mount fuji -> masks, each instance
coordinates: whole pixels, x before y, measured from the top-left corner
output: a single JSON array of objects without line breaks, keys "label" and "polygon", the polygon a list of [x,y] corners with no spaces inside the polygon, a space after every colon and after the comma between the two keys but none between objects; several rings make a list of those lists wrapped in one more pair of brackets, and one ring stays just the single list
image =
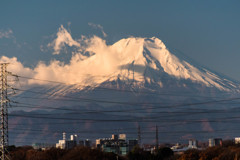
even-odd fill
[{"label": "mount fuji", "polygon": [[[169,51],[161,40],[155,37],[149,38],[138,38],[132,37],[118,41],[112,45],[108,45],[96,36],[89,45],[83,52],[75,55],[70,64],[63,67],[61,69],[71,73],[68,78],[70,82],[66,81],[67,83],[80,84],[78,89],[80,90],[87,86],[93,88],[108,82],[119,82],[130,83],[136,87],[156,88],[155,87],[161,88],[178,87],[188,87],[190,83],[198,86],[217,89],[220,91],[235,92],[239,92],[239,83],[233,81],[212,72],[204,68],[193,65],[171,53]],[[76,69],[73,74],[72,68]],[[71,77],[75,77],[73,81]],[[64,77],[61,78],[68,80]]]},{"label": "mount fuji", "polygon": [[[63,74],[59,77],[65,82],[57,85],[43,85],[39,84],[22,92],[13,99],[16,101],[24,101],[25,107],[20,105],[21,110],[15,110],[11,112],[9,122],[11,126],[9,130],[11,142],[18,145],[19,139],[29,144],[42,141],[54,143],[60,138],[62,132],[73,133],[77,133],[82,139],[87,138],[99,138],[99,136],[109,136],[111,133],[120,132],[126,133],[129,138],[137,138],[137,128],[139,124],[142,128],[144,143],[152,143],[154,139],[154,129],[157,124],[159,126],[161,142],[175,142],[184,141],[189,138],[193,138],[206,139],[210,136],[220,136],[224,138],[235,136],[235,132],[229,133],[221,132],[225,126],[230,130],[236,128],[235,123],[238,119],[233,123],[229,120],[238,115],[237,99],[233,99],[239,94],[240,90],[239,83],[206,69],[190,63],[183,59],[178,58],[177,56],[170,52],[161,40],[155,37],[149,38],[139,38],[132,37],[120,40],[112,45],[106,45],[100,38],[96,37],[80,53],[75,54],[71,60],[70,64],[58,68]],[[14,130],[20,130],[23,125],[25,126],[24,131],[15,133]],[[80,46],[76,40],[71,46],[79,47]],[[72,66],[77,69],[71,69]]]}]

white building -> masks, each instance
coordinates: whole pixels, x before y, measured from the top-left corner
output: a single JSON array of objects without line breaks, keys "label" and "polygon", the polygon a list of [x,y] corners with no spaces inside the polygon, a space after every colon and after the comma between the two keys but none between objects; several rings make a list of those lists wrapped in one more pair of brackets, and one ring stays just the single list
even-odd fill
[{"label": "white building", "polygon": [[75,134],[76,135],[71,135],[70,138],[71,141],[77,141],[78,139],[77,135]]},{"label": "white building", "polygon": [[124,140],[126,140],[126,134],[119,134],[119,139]]},{"label": "white building", "polygon": [[198,147],[198,141],[194,139],[190,139],[189,142],[188,148],[193,149],[197,149]]},{"label": "white building", "polygon": [[60,141],[56,144],[56,148],[66,149],[70,149],[75,147],[77,144],[77,135],[72,135],[70,136],[70,140],[66,140],[66,134],[64,131],[63,135],[63,139],[62,140],[58,140]]},{"label": "white building", "polygon": [[56,148],[65,149],[66,145],[66,134],[67,133],[63,132],[63,140],[58,140],[60,141],[56,144]]},{"label": "white building", "polygon": [[66,144],[66,140],[58,140],[60,141],[56,144],[56,148],[65,149]]},{"label": "white building", "polygon": [[235,144],[240,144],[240,137],[235,137]]}]

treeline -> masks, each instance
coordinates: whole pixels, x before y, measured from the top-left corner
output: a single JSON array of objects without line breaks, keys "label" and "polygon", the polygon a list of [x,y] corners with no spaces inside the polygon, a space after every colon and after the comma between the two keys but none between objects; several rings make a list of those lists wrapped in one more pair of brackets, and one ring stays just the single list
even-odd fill
[{"label": "treeline", "polygon": [[239,146],[235,146],[221,147],[217,146],[215,147],[211,147],[204,150],[195,150],[197,149],[188,150],[178,157],[177,160],[240,160],[240,148]]},{"label": "treeline", "polygon": [[56,148],[52,148],[48,150],[36,150],[31,147],[13,147],[13,146],[9,148],[9,149],[11,160],[125,160],[121,157],[117,157],[117,155],[113,153],[106,153],[96,149],[92,149],[85,147],[76,147],[72,149],[68,150]]},{"label": "treeline", "polygon": [[17,147],[11,146],[13,147],[9,147],[9,151],[11,159],[12,160],[155,160],[164,159],[168,158],[173,157],[173,151],[169,148],[165,147],[161,148],[158,150],[153,154],[152,155],[150,151],[145,151],[141,148],[137,147],[134,148],[132,152],[128,153],[128,155],[124,156],[120,156],[113,153],[109,153],[103,152],[97,149],[92,149],[85,147],[76,147],[72,149],[68,150],[56,148],[52,148],[48,150],[36,150],[31,147],[28,146],[24,147]]},{"label": "treeline", "polygon": [[181,154],[177,153],[173,154],[173,151],[169,148],[165,147],[160,149],[156,152],[154,154],[150,154],[150,153],[141,149],[133,150],[133,151],[129,153],[127,158],[130,160],[240,160],[240,145],[236,145],[231,141],[225,141],[223,145],[223,146],[208,147],[208,148],[201,150],[194,149],[190,149]]},{"label": "treeline", "polygon": [[85,147],[76,147],[72,149],[68,150],[55,148],[52,148],[48,150],[36,150],[31,147],[9,147],[9,153],[11,157],[11,160],[240,160],[240,145],[226,145],[222,147],[218,146],[209,148],[202,150],[190,149],[181,154],[174,154],[170,148],[166,147],[160,148],[156,152],[152,153],[149,151],[144,151],[142,148],[136,147],[130,152],[125,156],[119,156],[113,153],[109,153],[103,152],[97,149],[92,149]]},{"label": "treeline", "polygon": [[149,151],[145,151],[141,148],[137,147],[135,147],[131,152],[130,151],[126,157],[127,160],[174,160],[174,153],[170,148],[166,147],[164,147],[160,148],[153,153],[152,153]]}]

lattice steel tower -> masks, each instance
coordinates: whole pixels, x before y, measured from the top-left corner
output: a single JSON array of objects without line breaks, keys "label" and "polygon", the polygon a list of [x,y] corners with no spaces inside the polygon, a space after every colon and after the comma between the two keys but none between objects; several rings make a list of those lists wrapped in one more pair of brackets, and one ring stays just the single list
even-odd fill
[{"label": "lattice steel tower", "polygon": [[142,147],[141,142],[141,129],[139,124],[138,129],[138,144],[140,148]]},{"label": "lattice steel tower", "polygon": [[156,142],[155,146],[156,150],[157,150],[159,146],[158,142],[159,144],[158,139],[158,126],[156,124]]},{"label": "lattice steel tower", "polygon": [[7,71],[7,67],[8,63],[0,63],[0,69],[1,69],[0,73],[1,85],[0,83],[1,89],[1,109],[0,113],[1,117],[1,122],[0,126],[1,130],[0,147],[1,156],[1,160],[10,160],[10,158],[7,154],[8,140],[8,110],[9,102],[8,95],[7,91],[8,91],[7,77],[9,73]]}]

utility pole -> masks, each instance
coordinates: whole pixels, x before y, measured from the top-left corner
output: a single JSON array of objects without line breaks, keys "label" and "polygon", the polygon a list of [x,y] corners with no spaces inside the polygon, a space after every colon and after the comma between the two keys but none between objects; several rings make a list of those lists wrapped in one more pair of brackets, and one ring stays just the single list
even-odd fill
[{"label": "utility pole", "polygon": [[8,63],[0,63],[0,69],[1,67],[0,75],[1,83],[0,81],[1,89],[1,110],[0,108],[1,121],[0,126],[1,130],[0,147],[1,156],[1,160],[10,160],[10,158],[7,154],[8,140],[8,110],[9,102],[7,90],[8,90],[7,77],[9,73],[7,71],[7,67]]},{"label": "utility pole", "polygon": [[140,124],[138,127],[138,144],[141,149],[141,133]]},{"label": "utility pole", "polygon": [[155,147],[157,151],[158,148],[158,126],[156,124],[156,146]]}]

